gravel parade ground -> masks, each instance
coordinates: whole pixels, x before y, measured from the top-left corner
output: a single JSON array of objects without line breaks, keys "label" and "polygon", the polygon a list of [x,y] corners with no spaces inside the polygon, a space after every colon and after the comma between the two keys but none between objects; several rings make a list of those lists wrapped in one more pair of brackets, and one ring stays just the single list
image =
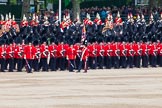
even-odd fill
[{"label": "gravel parade ground", "polygon": [[139,69],[136,68],[132,69],[116,69],[106,70],[107,69],[100,70],[88,70],[88,73],[82,73],[67,72],[69,71],[60,72],[62,71],[54,72],[37,72],[30,74],[23,72],[17,72],[11,73],[8,72],[4,73],[0,73],[0,108],[162,108],[162,68],[143,68]]}]

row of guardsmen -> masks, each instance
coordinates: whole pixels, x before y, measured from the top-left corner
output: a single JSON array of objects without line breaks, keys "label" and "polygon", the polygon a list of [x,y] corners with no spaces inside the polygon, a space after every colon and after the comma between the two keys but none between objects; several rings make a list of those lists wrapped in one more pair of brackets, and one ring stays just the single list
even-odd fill
[{"label": "row of guardsmen", "polygon": [[141,66],[144,67],[150,67],[148,66],[154,67],[158,66],[162,67],[162,39],[157,41],[155,39],[151,42],[143,41],[142,42],[136,41],[129,41],[131,42],[125,41],[121,42],[117,41],[113,42],[102,42],[96,43],[98,42],[86,43],[86,42],[82,44],[78,43],[67,44],[63,42],[59,42],[58,44],[55,44],[55,40],[53,39],[50,40],[50,44],[48,46],[46,38],[44,38],[40,45],[36,39],[33,43],[31,37],[29,37],[26,45],[24,42],[16,41],[14,42],[10,39],[7,43],[7,44],[2,40],[0,40],[0,71],[4,73],[7,69],[9,72],[13,72],[15,68],[19,72],[21,72],[24,67],[26,62],[23,61],[27,60],[28,61],[28,65],[35,71],[41,71],[39,70],[46,71],[50,70],[53,71],[59,70],[63,71],[67,69],[71,72],[73,72],[76,68],[78,73],[83,68],[85,73],[89,69],[104,69],[104,68],[108,69],[115,68],[115,69],[122,68],[127,68],[127,67],[131,68],[135,67],[140,68]]}]

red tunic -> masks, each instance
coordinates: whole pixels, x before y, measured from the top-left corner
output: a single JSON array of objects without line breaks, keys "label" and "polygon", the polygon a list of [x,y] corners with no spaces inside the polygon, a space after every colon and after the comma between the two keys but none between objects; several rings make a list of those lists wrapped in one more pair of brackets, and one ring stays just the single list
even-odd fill
[{"label": "red tunic", "polygon": [[29,59],[34,59],[34,46],[32,46],[26,45],[24,48],[24,58]]},{"label": "red tunic", "polygon": [[80,50],[82,51],[81,58],[81,62],[83,60],[84,61],[88,59],[89,53],[88,49],[89,48],[85,47]]},{"label": "red tunic", "polygon": [[158,52],[156,44],[153,43],[150,47],[150,55],[157,56],[157,52]]},{"label": "red tunic", "polygon": [[51,44],[48,48],[48,49],[50,53],[50,57],[57,57],[57,45],[55,44]]},{"label": "red tunic", "polygon": [[31,20],[30,22],[30,26],[35,26],[36,23],[35,20]]},{"label": "red tunic", "polygon": [[120,51],[120,56],[127,56],[127,53],[126,44],[122,43],[122,45],[121,43],[119,47]]},{"label": "red tunic", "polygon": [[22,21],[20,25],[22,27],[28,26],[28,24],[29,26],[28,21]]},{"label": "red tunic", "polygon": [[67,50],[67,59],[70,60],[75,60],[76,58],[77,53],[74,47],[69,47]]},{"label": "red tunic", "polygon": [[97,55],[97,44],[94,44],[90,45],[87,47],[89,50],[89,57],[96,57]]},{"label": "red tunic", "polygon": [[97,56],[99,56],[103,57],[104,55],[104,50],[105,52],[104,48],[104,45],[102,44],[103,45],[98,45],[97,48]]},{"label": "red tunic", "polygon": [[6,58],[6,47],[2,45],[0,47],[0,58]]},{"label": "red tunic", "polygon": [[40,57],[40,47],[38,46],[37,46],[33,47],[34,60],[35,59],[39,59]]},{"label": "red tunic", "polygon": [[142,52],[141,45],[136,43],[135,45],[134,43],[134,49],[136,57],[137,56],[141,56],[142,54]]},{"label": "red tunic", "polygon": [[159,51],[158,52],[161,57],[162,55],[162,43],[160,43],[159,47]]},{"label": "red tunic", "polygon": [[7,46],[6,53],[6,59],[9,59],[14,57],[14,49],[12,45],[8,45],[10,46]]},{"label": "red tunic", "polygon": [[47,58],[49,53],[48,46],[44,44],[43,43],[40,47],[41,58]]},{"label": "red tunic", "polygon": [[67,46],[66,46],[63,44],[59,44],[57,48],[57,56],[60,57],[65,57],[66,56],[66,52]]},{"label": "red tunic", "polygon": [[127,56],[134,56],[135,54],[135,52],[133,48],[133,44],[129,43],[131,44],[127,45],[128,52]]},{"label": "red tunic", "polygon": [[109,43],[107,44],[106,44],[104,48],[105,52],[104,51],[104,56],[112,56],[113,54],[112,49],[112,45],[113,44]]},{"label": "red tunic", "polygon": [[76,44],[75,43],[74,47],[76,51],[78,57],[80,58],[81,56],[81,52],[80,45]]},{"label": "red tunic", "polygon": [[23,58],[22,46],[21,45],[17,45],[14,50],[14,58],[19,59],[19,58]]},{"label": "red tunic", "polygon": [[115,24],[118,25],[122,25],[122,19],[117,17],[116,19],[115,17]]},{"label": "red tunic", "polygon": [[120,47],[119,43],[114,43],[112,49],[113,53],[112,56],[120,56],[120,52],[119,45]]}]

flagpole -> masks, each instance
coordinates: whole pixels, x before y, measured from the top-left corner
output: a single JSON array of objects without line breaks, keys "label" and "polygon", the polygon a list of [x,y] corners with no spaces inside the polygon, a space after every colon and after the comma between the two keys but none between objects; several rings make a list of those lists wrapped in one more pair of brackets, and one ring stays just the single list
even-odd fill
[{"label": "flagpole", "polygon": [[59,0],[59,20],[61,23],[61,0]]}]

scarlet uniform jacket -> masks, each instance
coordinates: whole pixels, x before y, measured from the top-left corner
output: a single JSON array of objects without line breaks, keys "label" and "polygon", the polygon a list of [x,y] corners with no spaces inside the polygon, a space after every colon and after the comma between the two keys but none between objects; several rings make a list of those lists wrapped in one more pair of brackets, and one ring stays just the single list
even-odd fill
[{"label": "scarlet uniform jacket", "polygon": [[57,45],[53,44],[49,45],[48,49],[50,53],[50,57],[57,57]]},{"label": "scarlet uniform jacket", "polygon": [[104,56],[104,50],[105,52],[104,47],[104,45],[102,44],[103,45],[98,45],[97,48],[97,56]]},{"label": "scarlet uniform jacket", "polygon": [[80,45],[75,44],[74,47],[76,51],[78,57],[81,57],[81,54]]},{"label": "scarlet uniform jacket", "polygon": [[104,51],[104,56],[112,56],[113,54],[112,49],[112,45],[113,44],[109,43],[107,44],[106,44],[104,48],[105,52]]},{"label": "scarlet uniform jacket", "polygon": [[157,56],[157,48],[156,44],[151,44],[150,49],[150,55],[154,55],[156,53]]},{"label": "scarlet uniform jacket", "polygon": [[143,57],[144,56],[148,54],[148,45],[144,43],[142,43],[141,45],[142,53]]},{"label": "scarlet uniform jacket", "polygon": [[14,50],[14,58],[18,59],[23,57],[22,46],[20,44],[19,46],[17,45]]},{"label": "scarlet uniform jacket", "polygon": [[31,20],[30,22],[30,26],[35,26],[36,23],[35,20]]},{"label": "scarlet uniform jacket", "polygon": [[129,43],[127,46],[128,51],[127,56],[134,56],[135,54],[135,52],[133,46],[134,46],[132,42],[132,44]]},{"label": "scarlet uniform jacket", "polygon": [[12,21],[11,23],[14,29],[15,27],[16,29],[17,22],[16,21]]},{"label": "scarlet uniform jacket", "polygon": [[76,57],[77,53],[74,47],[69,47],[67,50],[67,54],[66,52],[67,56],[67,59],[72,60],[76,59]]},{"label": "scarlet uniform jacket", "polygon": [[33,46],[33,56],[34,58],[32,59],[39,59],[40,57],[40,47],[38,46]]},{"label": "scarlet uniform jacket", "polygon": [[24,27],[29,25],[28,22],[29,21],[22,21],[20,24],[21,27]]},{"label": "scarlet uniform jacket", "polygon": [[141,45],[138,43],[134,43],[134,46],[135,56],[140,56],[142,54],[142,50],[140,55]]},{"label": "scarlet uniform jacket", "polygon": [[43,43],[40,47],[41,58],[47,58],[49,53],[48,48],[48,46],[44,44]]},{"label": "scarlet uniform jacket", "polygon": [[120,56],[127,56],[127,51],[126,44],[121,43],[119,47],[120,51]]},{"label": "scarlet uniform jacket", "polygon": [[34,59],[34,46],[25,45],[27,46],[24,47],[24,57],[26,57],[26,59]]},{"label": "scarlet uniform jacket", "polygon": [[113,44],[112,48],[113,52],[112,56],[120,56],[120,49],[119,48],[120,44],[118,43],[113,43]]},{"label": "scarlet uniform jacket", "polygon": [[82,51],[81,60],[83,60],[84,61],[88,59],[89,53],[89,52],[87,47],[85,47],[80,50]]},{"label": "scarlet uniform jacket", "polygon": [[2,46],[0,46],[0,59],[3,58],[5,58],[6,54],[5,55],[6,47]]},{"label": "scarlet uniform jacket", "polygon": [[100,19],[96,18],[94,21],[94,23],[96,23],[98,25],[102,25],[102,21]]},{"label": "scarlet uniform jacket", "polygon": [[14,57],[14,49],[13,45],[9,45],[8,47],[7,45],[6,54],[6,59],[9,59]]},{"label": "scarlet uniform jacket", "polygon": [[64,44],[59,44],[57,50],[57,57],[66,57],[66,51],[68,47],[68,45]]},{"label": "scarlet uniform jacket", "polygon": [[115,24],[118,25],[122,24],[122,19],[117,17],[116,19],[115,17]]},{"label": "scarlet uniform jacket", "polygon": [[158,54],[161,56],[162,56],[162,43],[160,43],[159,46]]},{"label": "scarlet uniform jacket", "polygon": [[87,47],[89,50],[89,57],[93,57],[97,56],[97,45],[96,44],[92,44]]}]

